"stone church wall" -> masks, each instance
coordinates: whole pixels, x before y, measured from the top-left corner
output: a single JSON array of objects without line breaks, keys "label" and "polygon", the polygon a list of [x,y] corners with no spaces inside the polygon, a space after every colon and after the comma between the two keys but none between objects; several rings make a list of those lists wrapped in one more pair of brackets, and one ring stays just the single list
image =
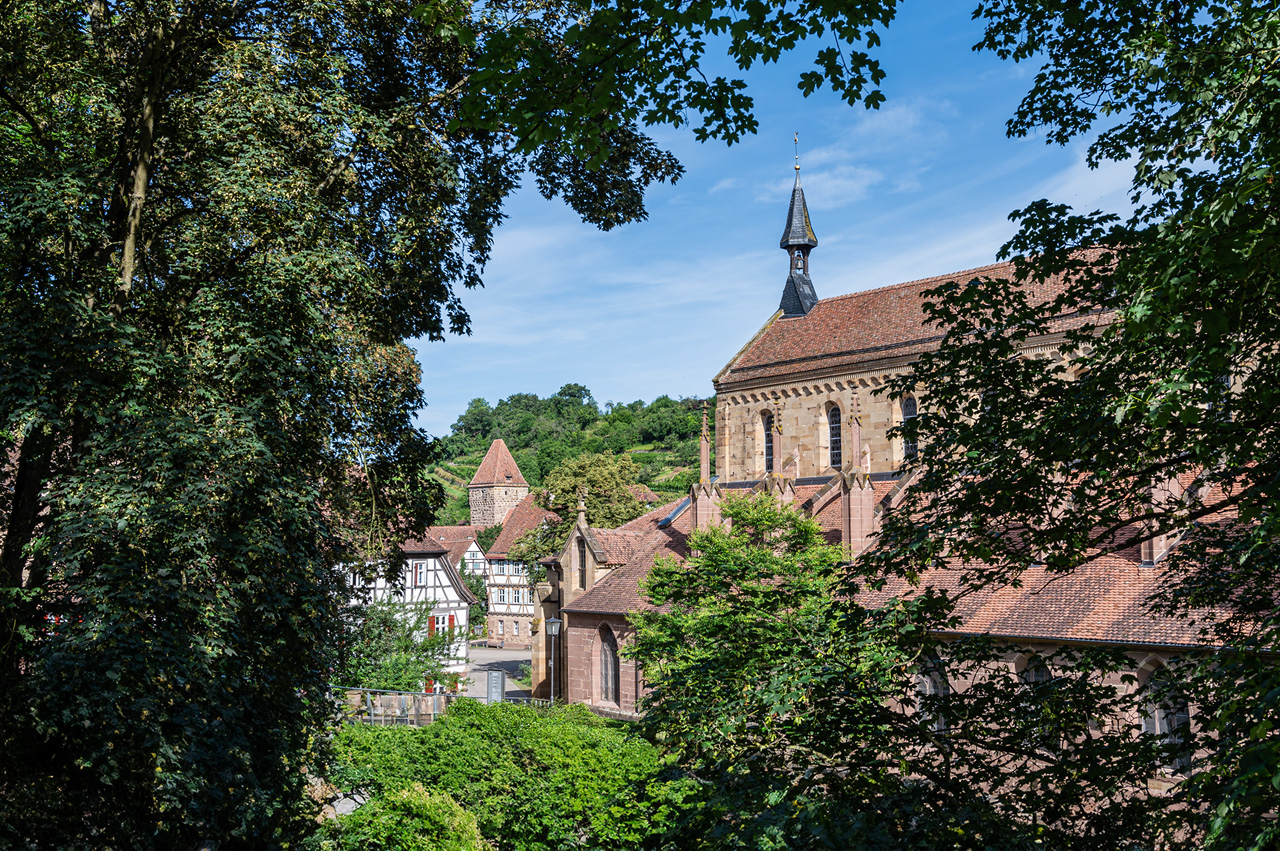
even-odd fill
[{"label": "stone church wall", "polygon": [[[864,445],[871,453],[871,472],[895,471],[904,460],[901,438],[890,439],[888,431],[902,422],[901,404],[889,398],[886,392],[876,393],[890,378],[907,370],[913,358],[901,358],[857,365],[856,371],[836,372],[812,368],[773,380],[760,380],[717,387],[716,425],[717,429],[716,468],[723,481],[759,480],[765,473],[763,413],[771,412],[780,418],[783,462],[786,466],[794,450],[799,449],[799,477],[830,475],[834,471],[829,463],[828,411],[833,405],[841,409],[842,467],[861,466]],[[1060,350],[1055,339],[1031,341],[1023,350],[1024,357],[1058,358]],[[855,427],[851,411],[860,417],[860,426]],[[923,405],[923,392],[917,402]]]},{"label": "stone church wall", "polygon": [[615,704],[602,698],[600,672],[600,634],[604,625],[611,629],[620,649],[634,640],[635,631],[624,616],[616,615],[597,615],[573,612],[567,614],[565,629],[567,691],[563,694],[567,702],[585,704],[592,707],[610,711],[620,717],[635,713],[638,700],[647,690],[639,676],[636,663],[623,655],[619,664],[619,702]]},{"label": "stone church wall", "polygon": [[[872,393],[889,375],[847,374],[817,379],[805,375],[739,390],[725,388],[717,396],[717,469],[725,480],[757,480],[765,475],[764,413],[772,413],[780,420],[783,464],[788,464],[794,450],[799,452],[798,477],[831,475],[828,412],[833,407],[840,408],[842,467],[861,466],[864,446],[870,450],[872,472],[892,470],[902,461],[901,440],[890,440],[888,430],[902,421],[898,403]],[[860,419],[860,426],[854,423],[854,415]]]}]

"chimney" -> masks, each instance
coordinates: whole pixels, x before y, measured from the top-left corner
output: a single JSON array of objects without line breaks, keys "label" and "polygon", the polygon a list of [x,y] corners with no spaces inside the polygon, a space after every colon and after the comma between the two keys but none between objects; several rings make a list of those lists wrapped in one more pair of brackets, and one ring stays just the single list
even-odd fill
[{"label": "chimney", "polygon": [[[1144,566],[1152,566],[1167,553],[1170,548],[1169,536],[1165,531],[1155,535],[1163,524],[1159,518],[1145,521],[1141,530],[1144,535],[1154,535],[1141,544],[1141,561]],[[1162,481],[1154,481],[1150,489],[1150,506],[1153,513],[1162,513],[1170,511],[1183,495],[1183,489],[1177,479],[1173,477]]]}]

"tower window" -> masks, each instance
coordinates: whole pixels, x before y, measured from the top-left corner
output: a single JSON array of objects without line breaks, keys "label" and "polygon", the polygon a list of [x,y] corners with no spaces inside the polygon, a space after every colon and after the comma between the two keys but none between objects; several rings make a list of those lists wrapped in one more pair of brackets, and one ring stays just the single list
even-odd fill
[{"label": "tower window", "polygon": [[[911,420],[917,417],[918,412],[917,403],[914,397],[908,396],[902,400],[901,404],[902,420],[904,426]],[[918,448],[916,441],[904,438],[903,449],[904,458],[912,458],[916,456]]]},{"label": "tower window", "polygon": [[774,418],[771,413],[765,413],[761,416],[764,429],[764,453],[765,457],[764,464],[765,472],[770,473],[774,472],[773,465],[773,440]]},{"label": "tower window", "polygon": [[830,466],[838,470],[842,467],[841,420],[841,413],[838,407],[833,406],[828,413],[830,457]]},{"label": "tower window", "polygon": [[586,589],[586,550],[585,541],[581,536],[577,540],[578,570],[578,585],[580,589]]}]

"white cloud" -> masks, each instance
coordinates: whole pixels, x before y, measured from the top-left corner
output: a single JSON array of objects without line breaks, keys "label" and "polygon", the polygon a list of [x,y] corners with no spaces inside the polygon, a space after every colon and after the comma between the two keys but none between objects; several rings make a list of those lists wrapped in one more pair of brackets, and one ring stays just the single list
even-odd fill
[{"label": "white cloud", "polygon": [[743,179],[736,177],[732,177],[722,179],[716,183],[708,190],[708,194],[714,194],[729,190],[741,188],[744,184]]},{"label": "white cloud", "polygon": [[[838,164],[831,168],[805,173],[802,177],[807,205],[812,210],[838,209],[868,196],[871,188],[885,181],[885,175],[878,170],[852,164]],[[785,203],[793,188],[794,178],[772,181],[759,188],[756,194],[756,200],[772,203]]]},{"label": "white cloud", "polygon": [[[906,193],[919,191],[922,187],[920,176],[930,169],[937,152],[947,140],[948,132],[942,118],[950,116],[954,111],[947,102],[915,99],[896,102],[876,111],[859,112],[851,122],[847,111],[843,113],[837,141],[807,150],[801,144],[800,155],[802,180],[810,210],[836,210],[869,197],[873,190]],[[789,195],[794,180],[789,176],[758,184],[754,197],[758,202],[775,203]]]},{"label": "white cloud", "polygon": [[1069,204],[1079,212],[1087,212],[1098,209],[1125,215],[1133,208],[1128,196],[1134,172],[1133,161],[1113,162],[1102,162],[1096,170],[1088,167],[1084,144],[1076,148],[1076,158],[1070,166],[1033,187],[1034,198],[1044,197],[1054,202]]}]

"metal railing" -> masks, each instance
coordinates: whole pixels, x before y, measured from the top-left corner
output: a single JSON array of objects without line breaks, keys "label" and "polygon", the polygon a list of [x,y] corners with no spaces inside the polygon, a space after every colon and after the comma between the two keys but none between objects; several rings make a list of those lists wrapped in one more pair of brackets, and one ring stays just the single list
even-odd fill
[{"label": "metal railing", "polygon": [[[446,713],[450,705],[461,699],[477,700],[483,703],[492,702],[487,698],[445,693],[408,692],[355,688],[333,687],[338,694],[345,720],[350,723],[365,723],[382,726],[406,725],[411,726],[425,726]],[[550,700],[533,698],[504,698],[500,702],[546,707],[551,705]]]}]

